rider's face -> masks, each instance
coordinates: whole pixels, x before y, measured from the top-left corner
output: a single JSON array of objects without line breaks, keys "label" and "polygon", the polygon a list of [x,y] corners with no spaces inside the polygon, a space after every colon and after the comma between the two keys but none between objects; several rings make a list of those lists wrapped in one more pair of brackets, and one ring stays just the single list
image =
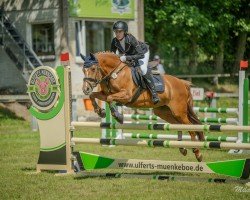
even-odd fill
[{"label": "rider's face", "polygon": [[122,40],[125,34],[123,30],[115,30],[115,35],[118,40]]}]

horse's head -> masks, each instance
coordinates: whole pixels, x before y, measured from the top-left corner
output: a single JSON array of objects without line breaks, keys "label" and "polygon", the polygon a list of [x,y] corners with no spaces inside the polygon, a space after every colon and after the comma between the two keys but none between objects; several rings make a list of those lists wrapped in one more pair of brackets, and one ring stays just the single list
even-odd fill
[{"label": "horse's head", "polygon": [[81,57],[84,61],[83,72],[85,76],[83,80],[83,85],[82,89],[84,93],[84,94],[89,95],[93,90],[96,86],[109,76],[111,75],[111,73],[121,62],[118,56],[112,52],[100,52],[94,55],[91,52],[90,55],[85,57],[81,53],[80,55]]},{"label": "horse's head", "polygon": [[81,53],[80,55],[81,57],[84,61],[83,71],[84,75],[82,90],[83,90],[84,94],[89,95],[97,85],[98,85],[102,78],[102,74],[101,70],[103,70],[100,68],[98,60],[94,54],[90,53],[90,55],[85,57]]}]

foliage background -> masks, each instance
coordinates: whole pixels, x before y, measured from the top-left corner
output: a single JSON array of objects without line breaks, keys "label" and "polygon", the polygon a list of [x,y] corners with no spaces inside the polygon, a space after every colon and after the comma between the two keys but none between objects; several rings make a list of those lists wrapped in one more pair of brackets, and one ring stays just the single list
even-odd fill
[{"label": "foliage background", "polygon": [[150,43],[151,51],[151,55],[158,54],[164,61],[164,65],[167,72],[171,74],[220,73],[230,73],[237,72],[239,67],[239,61],[242,59],[248,60],[250,56],[250,39],[249,35],[250,31],[250,1],[244,0],[221,0],[213,1],[205,0],[201,1],[193,0],[145,0],[145,40]]}]

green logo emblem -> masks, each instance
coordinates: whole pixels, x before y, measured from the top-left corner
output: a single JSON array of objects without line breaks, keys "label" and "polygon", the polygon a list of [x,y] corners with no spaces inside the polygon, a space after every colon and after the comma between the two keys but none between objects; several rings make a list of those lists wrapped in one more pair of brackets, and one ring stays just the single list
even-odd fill
[{"label": "green logo emblem", "polygon": [[27,93],[28,93],[32,103],[32,105],[41,111],[49,111],[57,103],[59,95],[60,95],[60,86],[58,81],[58,77],[54,69],[51,68],[46,66],[42,66],[37,68],[32,72],[27,86],[28,88]]}]

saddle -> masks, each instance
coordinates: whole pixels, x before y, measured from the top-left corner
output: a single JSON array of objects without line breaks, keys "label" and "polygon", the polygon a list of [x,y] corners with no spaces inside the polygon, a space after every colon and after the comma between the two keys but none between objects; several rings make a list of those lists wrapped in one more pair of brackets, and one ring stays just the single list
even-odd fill
[{"label": "saddle", "polygon": [[[147,70],[151,70],[151,71],[153,75],[153,80],[156,90],[157,93],[163,93],[165,89],[165,86],[162,77],[157,69],[157,62],[153,61],[151,62],[149,62],[148,67],[149,69]],[[133,80],[135,84],[143,89],[147,89],[146,84],[142,75],[140,68],[137,66],[135,67],[131,67],[131,71]]]},{"label": "saddle", "polygon": [[[134,95],[133,96],[131,101],[129,102],[131,103],[135,102],[144,90],[147,90],[147,87],[143,77],[140,69],[139,66],[132,66],[131,69],[132,78],[134,82],[138,87],[138,88]],[[151,71],[153,75],[153,80],[156,90],[157,93],[163,93],[165,89],[165,86],[162,77],[157,69],[157,62],[153,61],[151,62],[149,62],[148,67]]]}]

